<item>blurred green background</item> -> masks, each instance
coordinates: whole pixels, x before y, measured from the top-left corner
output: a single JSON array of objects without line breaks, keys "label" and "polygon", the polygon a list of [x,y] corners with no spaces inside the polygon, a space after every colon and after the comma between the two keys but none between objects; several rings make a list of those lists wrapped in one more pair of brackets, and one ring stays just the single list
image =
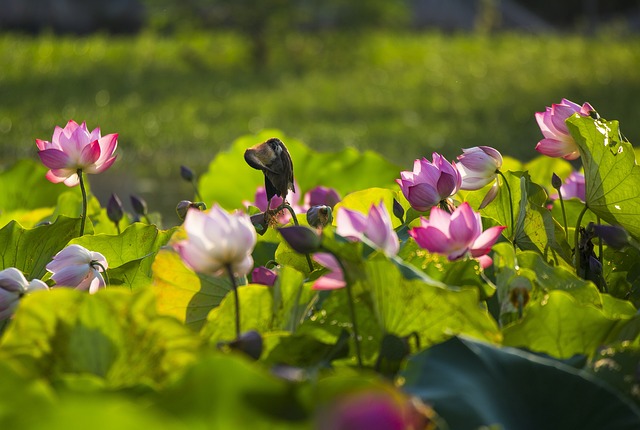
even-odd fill
[{"label": "blurred green background", "polygon": [[[272,0],[257,2],[245,0],[149,0],[142,2],[133,1],[124,18],[96,19],[87,28],[71,29],[56,21],[16,25],[0,23],[0,136],[0,165],[5,168],[19,158],[36,158],[35,138],[50,140],[55,125],[64,126],[68,120],[86,121],[89,128],[100,127],[103,134],[119,133],[119,161],[106,173],[90,178],[95,193],[104,203],[114,191],[126,202],[128,193],[138,193],[147,199],[151,210],[161,210],[171,220],[177,200],[193,198],[191,187],[179,179],[180,164],[202,173],[215,155],[240,136],[274,128],[320,151],[333,151],[347,146],[378,151],[407,171],[415,159],[437,151],[452,159],[466,146],[492,145],[507,155],[526,160],[536,156],[535,145],[541,136],[533,114],[565,97],[578,103],[588,101],[606,118],[620,120],[625,134],[633,143],[640,134],[638,98],[640,92],[640,40],[631,19],[622,22],[618,17],[638,15],[638,1],[622,1],[514,2],[491,0],[452,2],[449,20],[436,20],[431,1]],[[530,19],[517,19],[506,5],[531,12]]]}]

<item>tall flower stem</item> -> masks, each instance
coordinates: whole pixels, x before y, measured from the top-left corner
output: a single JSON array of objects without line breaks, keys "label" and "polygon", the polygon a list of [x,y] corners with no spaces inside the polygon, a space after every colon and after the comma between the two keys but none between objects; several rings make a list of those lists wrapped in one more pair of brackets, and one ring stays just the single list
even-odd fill
[{"label": "tall flower stem", "polygon": [[[294,225],[298,226],[299,224],[295,212],[291,206],[285,202],[285,203],[282,204],[283,208],[288,210],[292,217],[294,224]],[[314,270],[312,261],[310,256],[307,252],[305,255],[310,272]]]},{"label": "tall flower stem", "polygon": [[580,259],[581,255],[579,247],[579,237],[581,222],[584,215],[589,208],[585,205],[585,206],[580,213],[578,217],[575,229],[574,236],[574,252],[575,266],[576,272],[580,272],[581,263]]},{"label": "tall flower stem", "polygon": [[344,278],[346,286],[345,287],[347,293],[349,308],[350,316],[352,321],[353,327],[353,332],[355,340],[355,344],[358,367],[363,368],[360,343],[360,338],[357,324],[355,308],[355,303],[353,297],[352,287],[347,270],[338,256],[334,254],[334,256],[338,262],[343,273]]},{"label": "tall flower stem", "polygon": [[512,241],[515,248],[516,244],[515,239],[516,230],[514,214],[513,203],[512,192],[510,186],[506,177],[499,169],[497,172],[502,178],[506,186],[509,197],[509,203],[510,215],[512,234]]},{"label": "tall flower stem", "polygon": [[228,265],[226,265],[227,272],[229,276],[234,294],[235,302],[235,318],[236,340],[240,337],[241,332],[240,325],[240,309],[239,296],[238,289],[235,277],[233,271],[232,267],[229,263]]},{"label": "tall flower stem", "polygon": [[82,195],[82,212],[81,217],[80,236],[83,236],[85,227],[87,211],[87,195],[84,183],[83,174],[83,169],[77,169],[77,174],[79,179],[79,183]]},{"label": "tall flower stem", "polygon": [[565,233],[566,238],[568,239],[568,226],[565,208],[564,201],[561,191],[558,188],[558,194],[561,205],[561,207],[563,218]]}]

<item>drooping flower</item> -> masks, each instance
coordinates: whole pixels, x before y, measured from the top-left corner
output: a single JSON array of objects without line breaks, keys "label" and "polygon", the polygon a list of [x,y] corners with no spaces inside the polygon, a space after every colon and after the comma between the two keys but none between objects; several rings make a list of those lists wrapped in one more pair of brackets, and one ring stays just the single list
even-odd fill
[{"label": "drooping flower", "polygon": [[36,139],[36,143],[39,150],[38,154],[43,164],[50,169],[45,176],[50,181],[56,183],[62,182],[69,187],[75,186],[79,184],[78,170],[91,174],[101,173],[109,168],[116,160],[114,153],[117,147],[117,134],[109,134],[105,136],[101,136],[99,127],[89,132],[84,122],[80,125],[71,119],[63,129],[56,125],[51,142]]},{"label": "drooping flower", "polygon": [[105,287],[105,281],[102,274],[108,267],[107,259],[99,252],[92,252],[77,244],[73,244],[68,246],[56,254],[51,262],[47,264],[46,269],[52,273],[51,278],[58,286],[73,287],[79,290],[89,290],[90,295],[96,293],[99,288]]},{"label": "drooping flower", "polygon": [[412,172],[404,171],[400,173],[401,178],[396,180],[400,186],[404,195],[415,210],[423,212],[428,210],[444,201],[459,190],[462,182],[460,173],[454,163],[450,163],[438,153],[433,153],[433,160],[431,163],[425,158],[415,160],[414,167]]},{"label": "drooping flower", "polygon": [[252,282],[256,284],[260,284],[268,286],[273,286],[275,283],[277,278],[277,274],[275,271],[271,270],[264,266],[260,266],[253,269],[251,276]]},{"label": "drooping flower", "polygon": [[189,238],[176,244],[175,248],[179,253],[183,261],[193,270],[197,272],[214,275],[219,275],[230,266],[235,276],[247,275],[253,266],[253,260],[251,254],[257,240],[256,232],[247,214],[239,211],[228,213],[219,206],[215,204],[208,213],[192,208],[188,211],[183,225]]},{"label": "drooping flower", "polygon": [[340,207],[337,212],[336,219],[337,226],[336,232],[343,237],[361,240],[364,236],[384,252],[388,256],[394,256],[398,253],[399,247],[399,242],[398,237],[393,229],[390,216],[382,201],[378,205],[372,204],[370,208],[367,217],[359,212]]},{"label": "drooping flower", "polygon": [[464,190],[478,190],[496,180],[499,169],[502,167],[503,158],[499,151],[493,148],[486,146],[479,146],[461,150],[464,153],[456,158],[459,162],[456,166],[460,173],[462,180],[460,188]]},{"label": "drooping flower", "polygon": [[[563,199],[577,198],[584,202],[586,198],[585,178],[583,174],[579,172],[574,171],[568,176],[562,184],[560,188],[560,192],[562,195]],[[549,196],[554,200],[560,197],[555,193]]]},{"label": "drooping flower", "polygon": [[578,112],[582,116],[589,116],[594,109],[589,103],[585,103],[581,106],[575,103],[563,98],[560,104],[554,104],[550,107],[546,107],[545,112],[536,112],[535,118],[544,137],[536,146],[536,150],[545,155],[552,157],[561,157],[568,160],[578,159],[580,155],[578,148],[565,123],[566,119]]},{"label": "drooping flower", "polygon": [[460,205],[452,214],[438,208],[433,208],[428,219],[421,217],[421,225],[410,230],[409,233],[421,247],[431,252],[447,255],[449,260],[455,260],[468,255],[475,258],[485,256],[491,249],[502,232],[506,227],[502,226],[491,227],[483,232],[480,214],[473,211],[470,205],[466,202]]},{"label": "drooping flower", "polygon": [[12,267],[0,271],[0,321],[10,318],[18,305],[20,298],[29,293],[40,290],[47,290],[48,286],[42,281],[38,279],[28,281],[20,270]]},{"label": "drooping flower", "polygon": [[346,282],[344,278],[344,274],[337,259],[333,254],[320,252],[313,255],[313,260],[329,270],[330,272],[318,278],[312,285],[312,289],[317,290],[332,290],[342,288],[346,286]]}]

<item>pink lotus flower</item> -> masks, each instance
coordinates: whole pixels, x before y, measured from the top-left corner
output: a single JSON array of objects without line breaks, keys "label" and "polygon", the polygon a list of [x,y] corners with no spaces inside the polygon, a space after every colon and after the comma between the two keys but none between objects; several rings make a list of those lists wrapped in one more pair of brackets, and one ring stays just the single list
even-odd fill
[{"label": "pink lotus flower", "polygon": [[29,282],[25,277],[21,271],[13,267],[0,271],[0,321],[10,318],[13,314],[18,305],[20,298],[29,293],[40,290],[48,290],[48,286],[43,281],[36,279]]},{"label": "pink lotus flower", "polygon": [[[562,194],[563,199],[577,198],[584,202],[586,199],[585,178],[583,174],[578,172],[573,171],[565,180],[560,188],[560,191]],[[554,200],[559,198],[558,194],[554,193],[549,197]]]},{"label": "pink lotus flower", "polygon": [[72,120],[67,123],[64,129],[56,126],[51,142],[36,139],[36,143],[39,150],[38,154],[43,164],[50,169],[45,178],[54,183],[64,182],[68,187],[77,186],[80,181],[76,171],[81,170],[86,173],[93,174],[103,172],[113,164],[117,156],[113,155],[117,147],[117,134],[111,134],[101,137],[99,127],[89,132],[84,122],[80,125]]},{"label": "pink lotus flower", "polygon": [[45,268],[52,273],[51,279],[55,281],[56,285],[70,287],[80,290],[89,290],[90,295],[96,293],[99,288],[105,287],[105,282],[101,272],[105,271],[109,267],[106,259],[101,253],[90,251],[80,245],[74,244],[68,246],[56,254],[53,259]]},{"label": "pink lotus flower", "polygon": [[365,237],[384,252],[388,256],[393,256],[397,255],[399,248],[399,242],[398,237],[393,229],[390,216],[384,204],[380,201],[379,205],[371,205],[368,216],[365,216],[359,212],[354,211],[341,207],[338,209],[336,219],[337,226],[336,231],[339,235],[356,240],[361,240]]},{"label": "pink lotus flower", "polygon": [[562,99],[561,103],[546,107],[545,112],[538,112],[534,115],[544,137],[536,146],[536,150],[545,155],[552,157],[561,157],[568,160],[578,159],[580,155],[578,148],[565,123],[566,119],[578,112],[582,116],[589,116],[594,109],[589,103],[585,103],[581,106],[566,99]]},{"label": "pink lotus flower", "polygon": [[252,252],[257,240],[256,232],[247,214],[239,211],[230,214],[215,204],[208,213],[192,208],[188,210],[183,226],[189,238],[176,244],[175,248],[187,266],[197,272],[214,275],[219,275],[229,267],[235,276],[243,276],[249,273],[253,266]]},{"label": "pink lotus flower", "polygon": [[307,192],[304,196],[303,209],[307,210],[311,207],[324,205],[332,208],[341,200],[340,196],[336,190],[332,188],[328,187],[321,186],[317,186]]},{"label": "pink lotus flower", "polygon": [[277,277],[277,273],[263,266],[261,266],[253,269],[251,277],[253,284],[259,284],[268,286],[272,286],[275,284]]},{"label": "pink lotus flower", "polygon": [[423,212],[435,206],[457,192],[461,186],[462,180],[460,173],[456,167],[455,163],[450,163],[439,154],[433,152],[433,161],[429,162],[426,158],[415,160],[414,167],[412,172],[404,171],[400,173],[401,178],[396,180],[400,186],[404,195],[415,210]]},{"label": "pink lotus flower", "polygon": [[[430,252],[447,255],[449,260],[455,260],[468,255],[475,258],[485,256],[497,240],[501,233],[506,227],[502,226],[492,227],[483,232],[480,214],[473,211],[466,201],[458,207],[452,214],[438,208],[432,208],[429,219],[421,218],[421,225],[410,230],[409,233],[421,247],[426,249]],[[485,263],[481,260],[484,268]]]},{"label": "pink lotus flower", "polygon": [[[265,212],[267,209],[268,201],[265,186],[259,186],[256,190],[254,198],[254,202],[247,201],[243,201],[244,206],[248,208],[250,205],[257,207],[261,212]],[[288,200],[287,201],[297,214],[306,212],[299,206],[300,194],[296,191],[290,191],[287,196]],[[277,220],[279,224],[286,224],[291,220],[291,216],[288,210],[284,210],[277,214]],[[279,207],[283,201],[282,197],[275,195],[272,199],[270,208],[273,209]],[[298,184],[296,182],[295,185],[296,190],[300,189]]]},{"label": "pink lotus flower", "polygon": [[329,253],[317,253],[313,255],[313,260],[331,271],[330,272],[318,278],[312,285],[312,289],[317,290],[332,290],[342,288],[346,286],[346,282],[344,278],[344,274],[338,261],[334,255]]},{"label": "pink lotus flower", "polygon": [[462,180],[460,188],[464,190],[478,190],[496,180],[498,171],[502,167],[503,159],[500,152],[493,148],[486,146],[480,146],[467,149],[463,149],[463,154],[457,157],[459,162],[456,166],[460,173]]}]

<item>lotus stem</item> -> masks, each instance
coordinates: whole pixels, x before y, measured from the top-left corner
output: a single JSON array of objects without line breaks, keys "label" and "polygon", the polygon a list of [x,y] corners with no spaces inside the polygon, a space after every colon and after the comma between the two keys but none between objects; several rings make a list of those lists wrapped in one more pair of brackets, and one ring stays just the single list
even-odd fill
[{"label": "lotus stem", "polygon": [[241,331],[240,322],[240,308],[238,288],[231,264],[226,265],[227,272],[229,276],[234,294],[235,302],[235,319],[236,339],[240,338]]},{"label": "lotus stem", "polygon": [[358,367],[361,368],[363,367],[361,352],[360,342],[360,338],[357,324],[355,308],[355,303],[353,297],[352,288],[348,273],[345,268],[342,262],[338,256],[334,254],[335,257],[338,262],[343,273],[344,278],[346,286],[345,287],[347,293],[349,308],[350,316],[352,320],[353,328],[353,332],[355,340],[356,355],[357,359]]},{"label": "lotus stem", "polygon": [[87,211],[87,195],[84,183],[83,174],[83,170],[78,168],[77,173],[79,179],[79,183],[82,195],[82,208],[81,219],[80,232],[80,236],[83,236],[85,227]]}]

